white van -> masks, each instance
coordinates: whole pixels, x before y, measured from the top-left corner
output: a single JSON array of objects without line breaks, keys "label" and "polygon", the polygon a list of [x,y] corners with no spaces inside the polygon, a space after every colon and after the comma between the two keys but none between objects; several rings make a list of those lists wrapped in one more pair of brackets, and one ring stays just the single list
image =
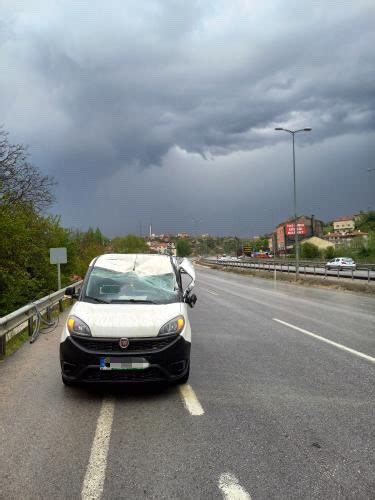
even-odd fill
[{"label": "white van", "polygon": [[[189,378],[191,331],[186,305],[193,307],[197,299],[191,291],[195,284],[195,272],[191,262],[184,258],[180,263],[168,256],[143,254],[107,254],[95,258],[91,263],[78,296],[73,288],[66,289],[67,295],[78,299],[71,310],[60,341],[60,358],[63,384],[73,385],[79,382],[130,382],[163,381],[185,383]],[[188,278],[189,284],[183,288],[181,273]]]}]

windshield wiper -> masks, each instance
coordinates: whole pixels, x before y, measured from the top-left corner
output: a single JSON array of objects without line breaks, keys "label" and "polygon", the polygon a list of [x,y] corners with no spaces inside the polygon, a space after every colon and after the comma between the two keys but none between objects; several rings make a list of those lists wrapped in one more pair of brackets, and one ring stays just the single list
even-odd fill
[{"label": "windshield wiper", "polygon": [[106,300],[95,297],[90,296],[86,295],[85,294],[85,298],[87,298],[96,301],[94,302],[103,303],[109,304],[112,302],[110,301],[106,301]]},{"label": "windshield wiper", "polygon": [[113,303],[144,303],[155,304],[155,302],[150,300],[140,299],[135,299],[131,298],[133,299],[115,299],[110,302]]}]

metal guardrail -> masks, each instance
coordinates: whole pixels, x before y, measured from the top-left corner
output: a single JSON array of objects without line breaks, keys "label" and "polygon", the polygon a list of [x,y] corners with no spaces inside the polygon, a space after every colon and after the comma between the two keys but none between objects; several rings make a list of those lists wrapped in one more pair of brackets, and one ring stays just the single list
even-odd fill
[{"label": "metal guardrail", "polygon": [[[34,302],[30,303],[7,315],[1,318],[0,319],[0,355],[4,355],[6,350],[6,343],[15,335],[27,327],[28,329],[29,336],[32,336],[34,321],[38,311],[43,314],[46,314],[47,318],[50,319],[52,310],[57,304],[59,307],[59,311],[63,312],[63,303],[66,287],[57,291]],[[78,290],[79,290],[82,284],[82,280],[70,285]]]},{"label": "metal guardrail", "polygon": [[[244,262],[251,262],[263,264],[264,263],[269,263],[279,265],[286,265],[295,266],[296,262],[295,259],[287,258],[270,258],[266,259],[245,257],[246,258],[239,259]],[[327,261],[300,259],[298,264],[301,266],[319,267],[323,268],[327,265]],[[375,271],[375,264],[367,263],[360,263],[356,262],[356,270],[365,270],[370,269],[370,271]]]},{"label": "metal guardrail", "polygon": [[[338,279],[342,278],[360,280],[374,281],[375,277],[374,273],[375,269],[375,265],[369,264],[357,265],[356,271],[352,270],[326,270],[325,263],[317,262],[308,262],[308,263],[301,261],[299,267],[299,275],[315,275],[327,277],[333,277]],[[290,273],[295,273],[295,262],[280,260],[266,259],[221,260],[204,258],[200,260],[209,264],[231,267],[249,268],[270,271],[275,271]],[[359,276],[358,271],[362,273]]]}]

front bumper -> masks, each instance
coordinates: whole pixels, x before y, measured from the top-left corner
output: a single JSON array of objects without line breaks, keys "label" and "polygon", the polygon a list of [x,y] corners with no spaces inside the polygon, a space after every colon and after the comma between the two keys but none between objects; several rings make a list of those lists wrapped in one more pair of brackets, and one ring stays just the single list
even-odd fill
[{"label": "front bumper", "polygon": [[[130,346],[125,350],[121,349],[118,344],[119,339],[111,339],[105,338],[69,336],[60,345],[60,360],[63,379],[69,382],[148,382],[175,381],[183,377],[189,369],[190,351],[190,344],[181,335],[170,337],[138,338],[130,339]],[[149,367],[141,370],[100,370],[100,361],[102,357],[119,358],[140,358],[149,362]]]}]

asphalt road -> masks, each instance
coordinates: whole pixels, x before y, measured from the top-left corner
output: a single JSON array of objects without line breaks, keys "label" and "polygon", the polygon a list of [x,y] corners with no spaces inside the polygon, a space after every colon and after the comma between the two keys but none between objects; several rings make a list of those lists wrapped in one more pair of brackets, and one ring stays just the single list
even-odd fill
[{"label": "asphalt road", "polygon": [[267,280],[230,274],[198,267],[197,305],[190,314],[193,330],[192,365],[190,385],[179,388],[146,387],[106,389],[65,388],[60,381],[58,358],[58,328],[55,333],[44,335],[33,345],[25,345],[14,355],[0,364],[0,499],[146,498],[191,499],[347,498],[375,498],[374,422],[375,324],[375,300],[364,296],[316,289],[308,289],[284,283],[276,286]]}]

